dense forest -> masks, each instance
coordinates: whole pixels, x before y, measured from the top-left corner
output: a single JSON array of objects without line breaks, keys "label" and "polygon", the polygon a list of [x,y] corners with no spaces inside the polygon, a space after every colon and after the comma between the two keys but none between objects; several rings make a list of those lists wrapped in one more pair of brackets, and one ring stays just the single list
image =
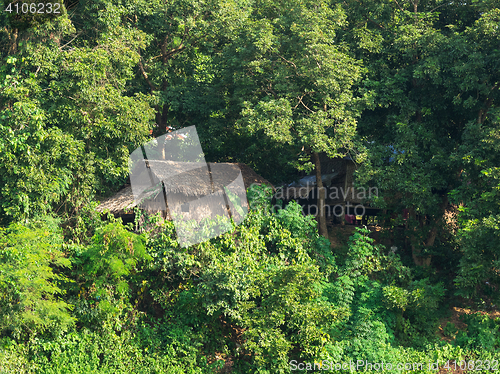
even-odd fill
[{"label": "dense forest", "polygon": [[[496,0],[79,0],[60,1],[2,0],[0,18],[0,373],[253,373],[340,372],[433,373],[500,370],[500,2]],[[186,247],[178,244],[174,223],[136,208],[134,223],[98,211],[99,202],[129,183],[129,155],[140,146],[173,130],[195,125],[207,162],[246,164],[275,186],[285,186],[307,175],[315,175],[318,188],[323,187],[320,157],[353,160],[357,188],[378,188],[379,194],[366,204],[379,212],[369,225],[328,222],[324,214],[306,215],[298,202],[277,200],[274,186],[252,185],[247,191],[249,209],[244,221],[217,237]]]}]

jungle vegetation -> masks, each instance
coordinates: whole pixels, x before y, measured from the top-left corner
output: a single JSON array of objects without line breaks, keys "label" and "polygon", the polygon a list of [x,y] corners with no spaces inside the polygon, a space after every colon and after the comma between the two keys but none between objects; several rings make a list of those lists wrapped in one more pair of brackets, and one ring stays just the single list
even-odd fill
[{"label": "jungle vegetation", "polygon": [[[298,363],[318,363],[315,372],[342,372],[328,363],[391,363],[385,372],[414,372],[398,363],[425,364],[418,372],[435,372],[428,363],[451,369],[498,370],[500,356],[500,2],[496,0],[441,1],[433,0],[90,0],[58,2],[60,14],[35,13],[37,2],[1,0],[0,20],[0,373],[287,373],[299,371]],[[356,185],[378,187],[380,197],[371,203],[389,214],[378,217],[377,238],[369,228],[328,228],[324,217],[305,216],[296,202],[276,211],[269,186],[253,186],[247,191],[250,209],[244,222],[223,235],[184,249],[177,244],[174,224],[138,211],[133,225],[95,211],[100,197],[112,194],[127,182],[129,153],[154,137],[195,124],[208,162],[244,162],[274,184],[290,182],[301,173],[315,172],[321,188],[319,155],[352,158],[358,165]],[[356,371],[375,371],[362,364]]]}]

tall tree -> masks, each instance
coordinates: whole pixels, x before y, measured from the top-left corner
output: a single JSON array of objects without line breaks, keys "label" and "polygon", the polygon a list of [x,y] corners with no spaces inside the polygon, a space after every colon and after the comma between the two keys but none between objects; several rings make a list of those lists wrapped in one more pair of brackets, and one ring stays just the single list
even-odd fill
[{"label": "tall tree", "polygon": [[128,153],[145,140],[151,127],[152,114],[148,98],[143,95],[128,95],[125,90],[126,82],[133,77],[134,69],[139,60],[138,48],[145,46],[145,34],[120,26],[118,11],[108,13],[99,33],[89,33],[85,22],[79,20],[74,24],[63,8],[61,16],[24,30],[17,30],[8,25],[1,36],[3,41],[11,40],[9,49],[0,51],[5,64],[0,71],[0,195],[2,199],[0,206],[0,219],[25,218],[52,208],[59,209],[62,205],[72,210],[79,207],[97,192],[104,192],[123,183],[128,174]]},{"label": "tall tree", "polygon": [[[322,192],[321,169],[317,154],[324,151],[331,157],[343,156],[352,146],[352,140],[356,130],[356,118],[359,100],[354,97],[352,88],[360,77],[361,67],[349,54],[345,45],[339,43],[335,31],[345,24],[345,15],[339,7],[332,7],[328,1],[308,1],[299,3],[286,1],[256,1],[242,27],[236,30],[237,38],[223,51],[226,62],[225,78],[234,88],[234,95],[231,104],[237,109],[243,107],[238,125],[242,130],[270,139],[279,144],[288,144],[295,152],[295,158],[288,161],[298,168],[307,170],[316,169],[318,187]],[[327,236],[324,206],[324,192],[318,195],[319,227],[322,235]]]},{"label": "tall tree", "polygon": [[[363,59],[369,72],[363,86],[374,92],[375,102],[363,112],[359,127],[361,135],[370,141],[371,161],[360,175],[362,181],[370,179],[381,189],[387,206],[400,213],[404,207],[409,209],[405,236],[409,237],[414,259],[417,264],[427,264],[437,244],[436,239],[444,240],[445,230],[444,214],[448,205],[449,193],[463,183],[462,173],[469,163],[470,153],[477,145],[466,140],[481,128],[492,126],[491,116],[500,98],[498,91],[499,83],[496,21],[499,11],[486,3],[451,2],[444,4],[433,1],[391,2],[368,2],[354,0],[343,2],[350,24],[343,32],[344,39],[356,52],[356,56]],[[401,216],[395,224],[402,224]]]}]

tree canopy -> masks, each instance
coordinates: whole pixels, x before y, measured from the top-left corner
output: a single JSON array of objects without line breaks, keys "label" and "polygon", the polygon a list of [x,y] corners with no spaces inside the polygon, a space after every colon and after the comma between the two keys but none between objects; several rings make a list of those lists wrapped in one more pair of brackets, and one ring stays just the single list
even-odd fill
[{"label": "tree canopy", "polygon": [[[67,372],[285,373],[304,362],[439,362],[440,367],[463,359],[498,360],[500,322],[487,316],[500,306],[500,3],[495,0],[448,1],[424,0],[193,0],[88,0],[56,2],[61,13],[48,12],[48,3],[1,1],[0,22],[0,368],[17,373],[28,367],[51,373],[67,367]],[[281,206],[268,187],[252,186],[247,192],[251,210],[242,224],[216,238],[184,248],[178,246],[174,224],[136,210],[134,225],[97,213],[98,201],[128,184],[130,153],[158,136],[195,125],[208,162],[244,162],[276,186],[286,185],[313,172],[320,192],[323,187],[321,159],[347,159],[356,166],[355,187],[376,187],[380,194],[364,204],[378,213],[371,227],[355,228],[328,224],[323,211],[326,195],[318,193],[318,217],[303,214],[303,207],[293,201],[274,212],[270,205]]]}]

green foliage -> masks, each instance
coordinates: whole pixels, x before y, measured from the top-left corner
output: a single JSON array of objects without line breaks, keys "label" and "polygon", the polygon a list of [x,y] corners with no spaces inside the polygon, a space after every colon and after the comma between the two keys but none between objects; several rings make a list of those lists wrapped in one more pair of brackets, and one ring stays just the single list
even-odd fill
[{"label": "green foliage", "polygon": [[455,339],[458,330],[455,324],[451,322],[447,322],[446,326],[443,329],[443,333],[445,336],[450,338]]},{"label": "green foliage", "polygon": [[[338,309],[321,295],[326,280],[319,268],[333,270],[334,259],[327,251],[315,228],[316,224],[311,217],[304,216],[298,204],[289,204],[285,209],[273,214],[264,189],[254,187],[250,194],[251,204],[260,203],[259,208],[249,212],[243,224],[237,226],[233,232],[189,248],[181,248],[172,240],[174,232],[172,223],[166,222],[162,233],[151,239],[148,244],[149,251],[154,260],[150,269],[154,275],[148,283],[151,288],[151,295],[162,307],[172,324],[183,322],[187,326],[212,334],[212,338],[205,336],[205,346],[225,351],[239,358],[236,367],[242,372],[253,370],[264,372],[287,372],[289,357],[295,349],[299,351],[302,358],[313,358],[321,354],[329,337],[325,330],[339,315]],[[221,320],[227,325],[243,330],[242,339],[237,345],[220,336],[220,332],[208,330],[209,326],[217,326]],[[245,357],[252,357],[248,363]]]},{"label": "green foliage", "polygon": [[324,289],[324,294],[336,305],[340,306],[348,318],[342,319],[332,327],[330,335],[339,342],[330,349],[332,355],[339,351],[343,360],[368,360],[372,362],[392,361],[388,344],[412,345],[421,348],[436,340],[434,333],[437,327],[438,320],[436,312],[444,295],[443,284],[431,284],[428,279],[414,280],[412,272],[401,263],[399,256],[391,252],[386,255],[382,246],[373,246],[373,239],[369,237],[369,230],[358,227],[349,240],[349,247],[343,263],[339,265],[338,277]]},{"label": "green foliage", "polygon": [[[59,335],[51,339],[31,339],[25,347],[7,339],[0,350],[0,363],[7,368],[50,373],[67,372],[124,372],[133,368],[134,372],[167,372],[208,373],[223,366],[215,357],[231,357],[234,372],[286,373],[290,370],[289,362],[293,359],[299,362],[318,360],[388,362],[427,362],[458,358],[460,348],[428,346],[435,329],[435,312],[444,293],[441,284],[431,284],[428,279],[415,280],[393,252],[386,256],[382,247],[374,245],[367,229],[358,229],[351,238],[346,259],[339,259],[338,269],[332,257],[317,256],[321,241],[309,216],[305,217],[295,203],[273,214],[268,203],[265,208],[250,211],[244,222],[232,232],[188,248],[181,248],[175,240],[175,229],[172,222],[144,222],[150,229],[139,235],[128,232],[119,220],[97,228],[90,244],[72,245],[76,281],[80,295],[71,292],[80,326],[89,326],[66,335]],[[471,325],[468,335],[459,336],[463,346],[476,350],[479,343],[493,346],[497,327],[482,321]],[[393,346],[399,343],[418,345],[422,351]]]},{"label": "green foliage", "polygon": [[473,314],[462,314],[461,319],[467,326],[466,331],[459,331],[454,342],[453,343],[458,346],[470,349],[483,349],[490,352],[500,353],[500,318],[492,319],[487,315],[483,315],[479,313]]},{"label": "green foliage", "polygon": [[[26,74],[19,68],[20,62],[15,58],[9,58],[7,66],[11,67],[11,75],[5,75],[5,79],[0,95],[0,174],[1,182],[0,194],[2,198],[0,205],[0,221],[6,222],[13,218],[24,218],[47,212],[53,206],[70,193],[72,184],[75,199],[78,193],[85,194],[91,177],[83,175],[83,170],[93,171],[92,158],[85,158],[83,144],[56,127],[46,127],[47,114],[36,97],[32,97],[37,90],[32,80],[22,77]],[[77,172],[81,174],[80,183],[74,184]],[[0,71],[0,82],[2,76]]]},{"label": "green foliage", "polygon": [[[464,169],[460,177],[462,184],[452,191],[451,196],[452,201],[459,206],[458,218],[459,228],[457,235],[461,256],[455,281],[458,295],[472,298],[484,307],[498,304],[495,290],[500,284],[500,279],[496,268],[499,263],[498,253],[500,212],[499,197],[499,182],[500,176],[498,168],[500,145],[498,138],[499,122],[498,114],[495,109],[488,118],[487,124],[480,126],[476,124],[467,131],[465,138],[467,146],[467,150],[463,157]],[[489,14],[483,22],[491,23]]]},{"label": "green foliage", "polygon": [[137,269],[138,263],[151,260],[146,251],[144,237],[131,233],[119,222],[114,222],[97,229],[90,245],[83,248],[82,252],[77,254],[74,262],[78,275],[77,279],[79,290],[75,311],[80,323],[90,326],[100,320],[106,320],[113,318],[114,322],[119,330],[121,325],[120,314],[132,308],[130,297],[131,292],[129,283]]},{"label": "green foliage", "polygon": [[255,210],[262,209],[267,209],[271,202],[273,192],[270,186],[263,185],[259,186],[258,184],[252,184],[247,191],[247,198],[251,209]]},{"label": "green foliage", "polygon": [[403,311],[405,310],[408,304],[409,294],[408,290],[399,287],[393,286],[387,286],[383,288],[383,294],[385,302],[389,308],[399,309]]},{"label": "green foliage", "polygon": [[87,203],[96,191],[105,192],[121,184],[128,173],[128,153],[145,141],[153,115],[149,100],[142,95],[129,96],[125,94],[125,83],[134,76],[133,70],[139,59],[137,49],[144,45],[145,34],[117,27],[99,40],[95,48],[82,45],[65,48],[68,44],[61,41],[68,36],[70,42],[76,39],[81,32],[76,30],[69,19],[68,14],[63,12],[61,16],[48,23],[23,32],[20,41],[16,30],[7,27],[2,37],[13,43],[10,50],[15,52],[13,56],[1,57],[3,63],[0,76],[0,192],[2,199],[0,206],[0,219],[5,222],[33,216],[57,207],[72,211]]},{"label": "green foliage", "polygon": [[35,336],[46,332],[55,336],[67,330],[73,325],[75,319],[69,315],[69,310],[73,307],[61,298],[65,291],[61,286],[69,279],[53,270],[71,266],[71,260],[66,257],[63,251],[63,243],[61,230],[57,226],[58,222],[49,216],[32,221],[25,226],[15,222],[7,228],[0,231],[0,328],[2,335],[10,335],[18,339],[24,339],[29,336]]},{"label": "green foliage", "polygon": [[382,301],[383,295],[381,285],[376,279],[379,273],[383,273],[384,256],[381,247],[372,245],[373,239],[368,237],[369,231],[365,228],[358,228],[349,240],[349,247],[343,263],[339,265],[338,278],[325,287],[324,294],[336,305],[340,306],[347,318],[341,320],[331,327],[330,335],[339,341],[336,348],[331,347],[331,354],[341,347],[342,352],[341,359],[356,359],[362,357],[373,359],[381,359],[376,353],[389,342],[389,333],[393,327],[391,322],[394,318],[392,314],[387,311]]},{"label": "green foliage", "polygon": [[382,246],[373,246],[372,244],[374,240],[368,236],[369,230],[365,228],[357,228],[353,235],[349,239],[349,251],[343,266],[343,274],[351,273],[354,277],[371,274],[380,270],[381,260],[383,258],[382,251]]},{"label": "green foliage", "polygon": [[[64,228],[65,228],[65,238],[66,242],[78,245],[83,244],[90,244],[94,235],[96,230],[103,227],[106,223],[102,218],[101,213],[97,211],[98,202],[92,202],[85,205],[74,215],[67,216]],[[111,218],[109,213],[108,218]]]},{"label": "green foliage", "polygon": [[359,81],[361,71],[360,64],[348,54],[347,46],[337,44],[336,31],[345,25],[345,15],[341,8],[333,6],[327,1],[297,3],[292,1],[281,1],[278,11],[273,1],[264,1],[254,5],[243,20],[234,42],[224,50],[229,72],[225,78],[229,84],[237,86],[241,98],[236,108],[241,111],[238,127],[245,133],[262,135],[275,143],[287,145],[296,150],[295,157],[288,155],[289,163],[301,169],[311,169],[310,152],[325,152],[332,157],[337,157],[352,148],[352,139],[355,133],[359,99],[353,93],[352,87]]},{"label": "green foliage", "polygon": [[431,283],[428,277],[412,282],[409,287],[410,295],[408,308],[406,312],[407,321],[402,329],[405,335],[401,337],[401,342],[407,345],[412,345],[416,347],[421,347],[428,343],[432,343],[435,339],[435,332],[438,326],[439,320],[438,310],[445,294],[445,290],[442,283]]},{"label": "green foliage", "polygon": [[[203,357],[198,357],[189,338],[189,334],[178,336],[179,340],[174,339],[168,342],[164,332],[143,331],[137,335],[129,331],[125,331],[118,335],[113,330],[106,330],[104,334],[100,332],[93,332],[85,329],[77,333],[73,333],[51,340],[41,340],[37,339],[25,345],[17,344],[12,341],[4,341],[0,350],[0,367],[8,372],[25,373],[67,374],[108,373],[160,373],[179,374],[183,373],[196,374],[210,374],[219,364],[209,365]],[[150,343],[146,346],[143,339]]]},{"label": "green foliage", "polygon": [[[53,373],[73,372],[206,373],[231,370],[235,373],[287,373],[290,359],[304,361],[439,362],[441,367],[449,360],[498,358],[499,322],[480,315],[464,316],[467,329],[459,332],[449,323],[444,333],[455,339],[453,345],[438,341],[435,331],[445,296],[462,295],[484,308],[499,305],[500,160],[499,9],[496,1],[451,2],[341,1],[220,1],[100,0],[76,2],[58,16],[29,28],[12,27],[5,12],[0,13],[0,221],[0,351],[1,371]],[[174,223],[138,213],[134,232],[116,220],[104,224],[91,198],[122,186],[128,174],[128,153],[152,136],[164,134],[168,126],[179,128],[196,124],[208,160],[246,162],[273,182],[290,181],[293,169],[311,170],[310,156],[322,151],[332,158],[348,154],[362,164],[357,171],[357,184],[377,187],[381,194],[369,204],[389,210],[379,221],[399,249],[397,254],[375,243],[367,229],[356,229],[347,246],[332,253],[328,240],[318,235],[314,217],[304,216],[298,203],[272,206],[272,188],[253,186],[247,191],[251,210],[243,223],[218,237],[183,249],[178,245]],[[418,254],[432,256],[431,268],[408,267]],[[32,219],[51,210],[65,217],[64,232],[52,218]]]},{"label": "green foliage", "polygon": [[135,268],[137,261],[150,259],[146,252],[142,238],[129,232],[119,223],[111,223],[98,230],[93,239],[93,243],[86,252],[82,253],[81,258],[84,268],[84,274],[90,278],[98,288],[106,285],[116,286],[118,294],[125,294],[128,289],[127,285],[123,283],[122,279],[129,274]]},{"label": "green foliage", "polygon": [[[463,255],[459,265],[455,258],[450,272],[455,272],[458,264],[460,270],[456,281],[459,295],[469,297],[480,295],[481,283],[490,280],[497,284],[491,265],[495,260],[496,230],[498,211],[497,199],[491,200],[497,193],[495,175],[498,162],[498,128],[498,103],[500,98],[498,88],[498,4],[489,2],[455,3],[421,2],[413,5],[379,2],[371,3],[348,1],[342,4],[350,23],[342,32],[342,37],[365,63],[368,71],[361,90],[370,95],[370,103],[360,116],[359,133],[368,148],[369,157],[358,173],[358,182],[379,187],[381,193],[375,204],[399,214],[398,219],[386,222],[390,227],[405,226],[404,238],[408,238],[415,254],[423,250],[426,254],[455,253],[458,247]],[[461,205],[469,212],[461,214],[463,219],[459,228],[445,224],[445,211],[451,198],[456,207]],[[403,221],[401,214],[403,209],[409,209],[409,216]]]}]

